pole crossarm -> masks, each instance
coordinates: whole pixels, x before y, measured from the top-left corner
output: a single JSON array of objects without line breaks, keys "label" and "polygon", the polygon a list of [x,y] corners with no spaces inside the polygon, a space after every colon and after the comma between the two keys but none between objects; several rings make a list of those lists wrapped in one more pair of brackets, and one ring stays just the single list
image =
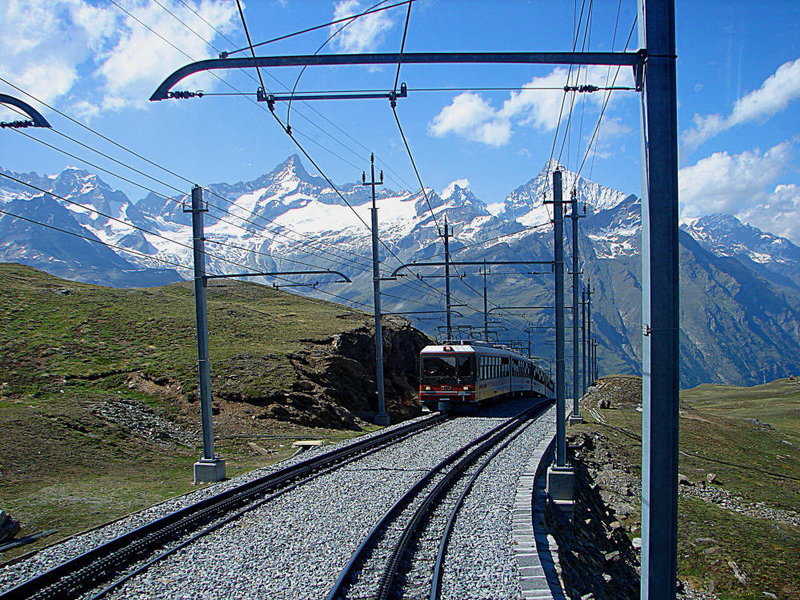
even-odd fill
[{"label": "pole crossarm", "polygon": [[555,306],[498,306],[488,310],[487,313],[491,313],[498,310],[518,310],[541,309],[555,309]]},{"label": "pole crossarm", "polygon": [[414,262],[401,265],[392,272],[391,276],[396,277],[400,270],[415,267],[442,267],[447,265],[454,266],[496,265],[529,264],[552,264],[552,261],[464,261],[451,261],[447,262],[441,261],[433,262]]},{"label": "pole crossarm", "polygon": [[339,271],[331,270],[303,270],[301,271],[288,271],[266,272],[254,272],[231,274],[223,274],[205,275],[206,279],[238,278],[243,277],[253,277],[264,276],[271,277],[291,275],[335,274],[343,279],[333,283],[352,283],[351,279]]},{"label": "pole crossarm", "polygon": [[0,104],[5,104],[13,106],[25,112],[31,119],[31,121],[19,121],[11,123],[0,123],[0,127],[26,127],[30,126],[50,128],[51,126],[41,113],[27,103],[21,100],[6,94],[0,94]]},{"label": "pole crossarm", "polygon": [[179,81],[192,74],[204,71],[264,67],[319,66],[350,65],[414,64],[494,63],[499,64],[552,64],[630,66],[640,70],[646,59],[646,53],[640,52],[522,52],[464,53],[452,52],[430,53],[379,53],[276,56],[208,59],[188,64],[175,71],[162,82],[150,98],[151,102],[169,99],[169,92]]},{"label": "pole crossarm", "polygon": [[[384,312],[383,315],[403,315],[426,314],[443,314],[447,312],[444,310],[421,310],[419,311],[402,311]],[[458,311],[451,311],[451,313],[463,318],[465,316]]]},{"label": "pole crossarm", "polygon": [[385,99],[394,100],[407,97],[407,85],[402,83],[398,92],[357,93],[357,92],[305,94],[267,94],[260,89],[257,92],[257,101],[263,101],[273,106],[275,102],[292,101],[329,100],[375,99]]}]

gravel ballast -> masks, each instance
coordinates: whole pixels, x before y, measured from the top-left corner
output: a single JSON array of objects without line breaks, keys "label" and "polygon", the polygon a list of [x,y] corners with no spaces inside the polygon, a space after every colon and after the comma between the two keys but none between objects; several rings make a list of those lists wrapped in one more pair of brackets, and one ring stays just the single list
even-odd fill
[{"label": "gravel ballast", "polygon": [[[324,598],[349,559],[381,515],[432,466],[464,444],[522,410],[530,402],[520,400],[495,407],[477,417],[460,417],[311,481],[288,492],[165,559],[111,594],[110,598],[220,598],[243,597],[278,598]],[[520,598],[517,569],[511,544],[511,520],[517,479],[531,452],[540,443],[544,429],[533,424],[493,461],[479,478],[465,504],[454,531],[448,556],[443,591],[444,598]],[[0,572],[0,589],[6,589],[30,576],[106,540],[186,504],[310,456],[305,455],[193,493],[49,549]],[[553,419],[552,408],[541,419]]]}]

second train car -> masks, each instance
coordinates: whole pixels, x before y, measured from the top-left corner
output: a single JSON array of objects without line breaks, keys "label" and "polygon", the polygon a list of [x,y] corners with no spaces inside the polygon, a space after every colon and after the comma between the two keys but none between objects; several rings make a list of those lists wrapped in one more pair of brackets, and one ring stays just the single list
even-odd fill
[{"label": "second train car", "polygon": [[547,372],[531,359],[507,347],[468,341],[460,341],[427,346],[420,352],[420,401],[431,410],[445,411],[468,405],[477,405],[490,400],[521,395],[531,395],[551,397],[553,393],[553,382]]}]

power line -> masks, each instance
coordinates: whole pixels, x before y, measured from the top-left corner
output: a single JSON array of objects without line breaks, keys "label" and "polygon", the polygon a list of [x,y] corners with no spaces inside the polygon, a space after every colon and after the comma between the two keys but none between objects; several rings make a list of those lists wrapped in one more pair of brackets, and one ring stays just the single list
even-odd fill
[{"label": "power line", "polygon": [[[230,55],[245,51],[249,49],[252,51],[255,48],[272,43],[331,26],[346,21],[351,21],[357,18],[371,14],[380,12],[406,4],[411,4],[417,0],[404,0],[404,1],[384,7],[378,9],[374,6],[366,11],[326,23],[308,28],[265,41],[253,44],[248,40],[249,46],[241,48],[226,53],[220,58],[225,58]],[[385,2],[380,2],[377,6]]]},{"label": "power line", "polygon": [[111,248],[136,255],[165,264],[185,269],[191,269],[190,266],[151,256],[125,247],[117,246],[101,240],[95,237],[90,237],[73,232],[23,216],[15,214],[0,208],[0,213],[11,217],[63,233]]},{"label": "power line", "polygon": [[[102,167],[98,165],[19,130],[14,130],[30,139],[95,168],[154,194],[166,200],[172,201],[173,199],[160,193],[155,190]],[[114,162],[177,192],[183,194],[182,190],[151,176],[144,172],[118,160],[51,127],[52,131],[61,136]],[[310,239],[299,243],[303,246],[308,245],[325,253],[337,257],[337,259],[346,260],[363,268],[363,264],[359,264],[342,256],[338,251],[334,252],[323,250],[317,246],[318,242]],[[210,206],[230,216],[255,225],[259,225],[249,219],[235,214],[224,208],[209,203]],[[212,192],[212,195],[216,196],[232,206],[236,204],[217,194]],[[279,231],[269,231],[275,235],[281,235],[291,240],[287,235]],[[260,215],[255,215],[268,223],[275,223]],[[220,218],[219,220],[235,227],[238,225]],[[299,236],[306,237],[285,227],[281,226]],[[360,258],[359,254],[352,253]],[[246,232],[246,229],[239,227]]]},{"label": "power line", "polygon": [[[601,112],[586,151],[578,169],[577,174],[579,176],[587,159],[589,152],[592,151],[594,141],[597,135],[604,115],[612,94],[613,92],[609,91],[606,96]],[[638,15],[634,19],[629,33],[625,43],[625,48],[630,41],[636,25]],[[620,72],[620,68],[618,66],[612,84],[615,82]]]},{"label": "power line", "polygon": [[392,106],[392,111],[399,131],[419,184],[420,188],[432,217],[438,233],[439,238],[443,236],[443,232],[439,225],[420,175],[401,124],[395,106]]},{"label": "power line", "polygon": [[[296,138],[289,125],[284,125],[273,110],[269,110],[273,117],[286,134],[290,137],[297,147],[306,157],[344,203],[352,211],[367,230],[372,230],[369,226],[326,174]],[[381,245],[401,264],[403,264],[401,259],[382,241],[380,241]],[[246,21],[243,13],[240,9],[240,14],[243,24],[246,29]],[[422,282],[429,287],[434,288],[425,282]],[[251,53],[255,56],[252,48],[251,44]],[[249,37],[248,33],[248,41],[251,43]]]}]

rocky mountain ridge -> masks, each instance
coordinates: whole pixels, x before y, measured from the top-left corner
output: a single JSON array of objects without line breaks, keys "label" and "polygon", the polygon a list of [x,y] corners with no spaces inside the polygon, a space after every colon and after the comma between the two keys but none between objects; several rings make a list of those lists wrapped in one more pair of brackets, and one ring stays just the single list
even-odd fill
[{"label": "rocky mountain ridge", "polygon": [[[714,215],[684,223],[681,237],[683,345],[683,383],[720,382],[743,384],[788,375],[800,368],[800,248],[787,241],[744,224],[731,215]],[[316,286],[303,292],[323,298],[345,299],[366,310],[371,309],[372,285],[369,228],[371,200],[369,188],[353,182],[332,189],[324,179],[310,175],[297,156],[292,156],[267,174],[249,182],[211,184],[205,189],[208,272],[281,271],[333,269],[349,275],[354,284],[340,287],[322,275],[275,278],[271,283]],[[178,199],[150,195],[135,203],[91,173],[69,168],[58,176],[42,177],[34,173],[12,175],[84,206],[83,208],[0,180],[0,201],[24,217],[30,209],[43,218],[50,205],[51,221],[68,221],[71,229],[133,253],[115,252],[98,244],[92,257],[71,251],[65,257],[53,235],[33,235],[35,225],[25,224],[29,232],[0,247],[0,257],[87,281],[129,285],[104,273],[124,272],[128,264],[152,277],[165,276],[164,261],[185,279],[191,276],[191,224]],[[445,192],[377,190],[383,277],[404,263],[443,261],[441,234],[445,216],[451,226],[451,260],[460,261],[552,260],[550,209],[543,201],[553,197],[547,167],[508,195],[502,212],[495,217],[472,192],[454,181]],[[602,372],[639,373],[641,347],[640,202],[637,197],[592,182],[564,170],[565,195],[574,188],[586,217],[580,221],[580,248],[585,279],[594,286],[593,306]],[[488,300],[494,332],[492,340],[530,340],[533,354],[551,357],[552,310],[525,311],[500,308],[552,305],[552,278],[539,272],[548,269],[495,266],[487,280]],[[430,311],[416,316],[419,326],[433,335],[440,333],[443,304],[442,270],[412,266],[399,272],[407,276],[384,283],[384,312]],[[483,331],[483,283],[479,267],[453,267],[453,302],[458,312],[455,336],[472,337]],[[21,222],[0,216],[0,231],[21,227]],[[135,231],[99,214],[110,214],[142,228]],[[569,258],[570,224],[566,224],[566,251]]]}]

